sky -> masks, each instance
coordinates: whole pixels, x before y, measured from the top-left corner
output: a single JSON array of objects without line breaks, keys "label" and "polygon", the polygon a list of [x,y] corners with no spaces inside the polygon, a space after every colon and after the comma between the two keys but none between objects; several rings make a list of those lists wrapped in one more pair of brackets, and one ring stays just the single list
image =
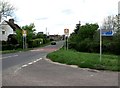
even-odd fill
[{"label": "sky", "polygon": [[86,23],[98,23],[100,26],[105,18],[110,15],[110,16],[117,15],[118,13],[118,3],[120,0],[6,0],[8,1],[16,8],[15,13],[16,19],[16,23],[21,26],[29,25],[30,23],[34,23],[35,25],[36,32],[42,32],[46,33],[46,31],[49,32],[50,35],[56,34],[60,34],[60,35],[64,34],[64,30],[65,28],[69,29],[70,33],[75,29],[76,24],[78,24],[80,20],[82,25],[83,25]]}]

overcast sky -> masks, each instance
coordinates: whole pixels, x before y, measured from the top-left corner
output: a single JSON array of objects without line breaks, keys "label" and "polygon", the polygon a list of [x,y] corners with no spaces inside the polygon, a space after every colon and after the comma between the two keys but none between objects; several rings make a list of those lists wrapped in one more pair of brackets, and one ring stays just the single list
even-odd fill
[{"label": "overcast sky", "polygon": [[64,34],[64,29],[67,28],[72,32],[74,29],[77,23],[79,23],[80,20],[81,22],[81,24],[90,23],[98,23],[100,26],[104,19],[104,18],[110,15],[117,15],[118,13],[118,1],[120,1],[120,0],[9,0],[17,9],[15,12],[15,14],[17,18],[17,24],[21,26],[28,25],[26,24],[34,23],[36,28],[37,32],[41,32],[42,30],[45,34],[46,33],[46,29],[47,27],[47,32],[49,32],[49,34]]}]

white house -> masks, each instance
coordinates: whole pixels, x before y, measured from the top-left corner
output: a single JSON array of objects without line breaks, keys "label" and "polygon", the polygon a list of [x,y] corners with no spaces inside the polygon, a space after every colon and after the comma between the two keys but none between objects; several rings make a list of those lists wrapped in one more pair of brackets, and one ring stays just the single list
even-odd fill
[{"label": "white house", "polygon": [[3,41],[1,40],[6,41],[7,41],[7,39],[9,35],[14,33],[12,28],[6,23],[8,22],[3,21],[0,25],[0,33],[1,37],[0,41]]},{"label": "white house", "polygon": [[0,41],[7,41],[8,36],[11,34],[15,34],[16,29],[20,29],[20,27],[16,24],[14,24],[14,20],[12,19],[8,20],[10,21],[3,21],[0,25]]}]

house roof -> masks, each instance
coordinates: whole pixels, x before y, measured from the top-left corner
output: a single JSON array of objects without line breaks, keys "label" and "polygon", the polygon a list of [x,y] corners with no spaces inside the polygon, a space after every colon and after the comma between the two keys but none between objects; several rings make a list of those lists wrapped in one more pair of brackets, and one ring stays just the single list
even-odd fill
[{"label": "house roof", "polygon": [[13,30],[14,31],[21,29],[17,24],[15,24],[13,19],[8,20],[10,21],[5,21]]}]

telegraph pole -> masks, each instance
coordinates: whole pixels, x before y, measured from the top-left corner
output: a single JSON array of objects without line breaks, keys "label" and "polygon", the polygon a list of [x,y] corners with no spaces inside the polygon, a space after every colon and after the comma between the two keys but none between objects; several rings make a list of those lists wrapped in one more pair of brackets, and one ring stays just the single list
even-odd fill
[{"label": "telegraph pole", "polygon": [[100,29],[100,61],[101,63],[102,55],[102,33],[101,35],[102,29]]},{"label": "telegraph pole", "polygon": [[46,28],[46,36],[47,34],[47,26]]},{"label": "telegraph pole", "polygon": [[118,3],[118,30],[120,30],[120,0]]}]

